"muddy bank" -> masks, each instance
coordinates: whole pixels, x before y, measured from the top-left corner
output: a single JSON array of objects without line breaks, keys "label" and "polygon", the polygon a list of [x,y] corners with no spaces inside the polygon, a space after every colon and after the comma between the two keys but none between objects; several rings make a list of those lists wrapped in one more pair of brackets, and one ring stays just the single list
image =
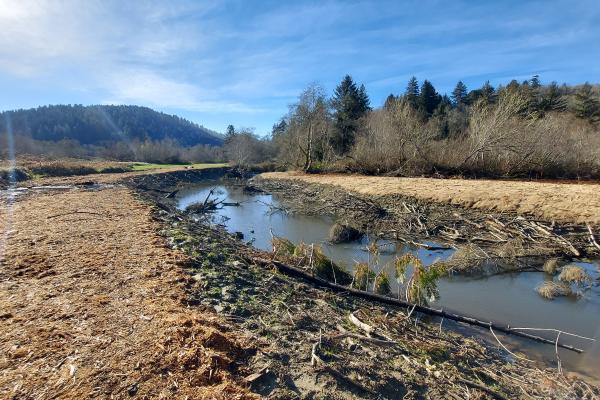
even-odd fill
[{"label": "muddy bank", "polygon": [[[252,373],[247,381],[253,391],[270,398],[407,398],[527,398],[532,395],[547,398],[593,398],[600,394],[596,387],[557,372],[556,368],[538,369],[534,364],[520,359],[510,360],[511,356],[477,338],[479,331],[470,329],[467,336],[456,332],[466,327],[441,320],[429,318],[406,309],[375,303],[341,293],[315,288],[310,282],[281,273],[275,266],[257,260],[269,260],[271,255],[248,246],[225,231],[223,227],[211,225],[176,209],[174,200],[164,195],[175,190],[180,183],[168,179],[147,177],[143,185],[134,185],[140,196],[150,203],[157,204],[154,217],[162,226],[162,233],[174,247],[188,254],[194,260],[186,269],[198,286],[188,290],[188,303],[194,307],[218,313],[229,321],[231,327],[256,338],[257,353],[247,361]],[[378,215],[378,210],[364,203],[364,212]]]},{"label": "muddy bank", "polygon": [[348,191],[338,186],[314,183],[289,179],[272,179],[259,175],[251,180],[250,185],[278,195],[291,211],[315,215],[327,215],[344,224],[349,224],[362,232],[427,248],[434,242],[434,247],[439,245],[458,249],[452,264],[457,272],[471,270],[494,258],[508,269],[530,269],[529,265],[518,260],[530,257],[542,257],[555,256],[567,259],[598,255],[600,250],[590,239],[589,228],[585,225],[550,222],[506,212],[494,213],[448,204],[437,203],[397,194],[370,196]]}]

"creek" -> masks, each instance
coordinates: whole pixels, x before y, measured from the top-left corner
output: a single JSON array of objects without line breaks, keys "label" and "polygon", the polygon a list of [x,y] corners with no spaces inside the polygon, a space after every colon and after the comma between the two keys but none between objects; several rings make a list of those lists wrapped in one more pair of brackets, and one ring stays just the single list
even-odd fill
[{"label": "creek", "polygon": [[[554,328],[597,339],[593,342],[561,335],[560,341],[586,350],[582,355],[564,350],[559,351],[562,365],[566,371],[580,373],[600,382],[600,264],[600,260],[577,260],[576,264],[582,266],[594,279],[595,284],[580,297],[566,297],[549,300],[542,298],[535,290],[537,286],[552,278],[542,272],[519,272],[476,276],[452,275],[441,279],[438,284],[440,298],[429,305],[435,308],[440,308],[479,319],[517,327]],[[331,218],[322,216],[309,216],[285,212],[278,196],[265,193],[248,194],[240,187],[216,182],[188,186],[177,193],[178,208],[183,209],[194,203],[203,202],[212,189],[216,198],[241,205],[224,207],[215,211],[211,217],[212,223],[224,225],[229,232],[241,232],[243,240],[262,250],[272,251],[271,234],[289,239],[295,244],[302,242],[320,244],[328,257],[351,272],[356,262],[366,262],[370,256],[366,249],[371,240],[376,240],[381,250],[379,265],[383,268],[389,268],[393,292],[399,288],[393,277],[393,261],[397,256],[409,252],[419,257],[426,266],[438,260],[445,260],[452,256],[453,250],[427,250],[366,235],[359,241],[340,244],[327,243],[328,232],[334,222]],[[520,351],[528,357],[545,362],[550,368],[557,364],[554,346],[502,335],[499,340],[512,351]],[[554,339],[557,335],[551,332],[538,331],[529,333]],[[496,344],[487,332],[481,335]],[[473,334],[473,330],[461,328],[467,334]],[[527,261],[540,264],[543,260]]]}]

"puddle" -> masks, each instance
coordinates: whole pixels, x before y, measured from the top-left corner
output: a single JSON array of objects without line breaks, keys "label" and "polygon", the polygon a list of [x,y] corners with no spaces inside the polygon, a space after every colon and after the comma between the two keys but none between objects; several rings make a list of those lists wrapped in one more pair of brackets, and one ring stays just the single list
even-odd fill
[{"label": "puddle", "polygon": [[[432,303],[432,307],[452,311],[486,321],[518,327],[554,328],[597,339],[595,343],[561,335],[561,341],[584,349],[585,353],[581,355],[565,350],[560,351],[562,365],[567,371],[578,372],[600,380],[600,289],[597,285],[587,292],[583,298],[559,298],[547,301],[536,293],[535,288],[549,278],[542,272],[523,272],[473,278],[454,275],[439,281],[440,299]],[[325,241],[333,221],[329,218],[316,216],[289,215],[277,208],[280,204],[276,197],[266,193],[250,194],[244,193],[241,188],[219,184],[205,185],[193,186],[180,190],[177,196],[179,208],[184,209],[190,204],[204,201],[210,190],[215,189],[215,196],[228,202],[240,202],[240,207],[225,207],[213,213],[214,222],[225,225],[228,232],[242,232],[245,241],[260,249],[271,250],[271,234],[287,238],[296,244],[300,242],[321,244],[326,255],[349,270],[358,262],[366,262],[369,256],[365,249],[370,240],[366,236],[359,242],[332,245]],[[381,247],[380,266],[391,262],[398,255],[410,252],[416,255],[427,265],[452,256],[452,250],[438,250],[434,251],[414,248],[391,241],[377,241]],[[553,346],[502,335],[501,339],[508,348],[522,350],[528,357],[548,360],[549,366],[556,365],[555,350]],[[600,276],[600,259],[577,263],[585,268],[597,283]],[[530,332],[542,336],[555,338],[555,334],[540,332]]]}]

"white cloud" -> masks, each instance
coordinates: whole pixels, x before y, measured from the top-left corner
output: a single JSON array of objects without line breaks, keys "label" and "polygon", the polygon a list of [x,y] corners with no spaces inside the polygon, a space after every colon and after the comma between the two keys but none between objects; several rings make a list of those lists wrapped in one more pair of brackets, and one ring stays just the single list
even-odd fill
[{"label": "white cloud", "polygon": [[[192,14],[198,19],[215,7],[218,3],[179,3],[174,6],[162,2],[128,3],[95,0],[71,1],[4,0],[0,12],[0,71],[25,79],[62,80],[61,86],[75,90],[85,86],[84,91],[102,93],[106,98],[101,102],[132,103],[208,112],[258,112],[260,108],[221,99],[217,90],[199,89],[202,83],[180,72],[187,56],[191,53],[199,53],[211,44],[212,36],[202,31],[202,23],[187,21],[181,18]],[[67,71],[77,71],[84,81],[74,79]],[[202,78],[203,71],[194,71],[196,77]]]}]

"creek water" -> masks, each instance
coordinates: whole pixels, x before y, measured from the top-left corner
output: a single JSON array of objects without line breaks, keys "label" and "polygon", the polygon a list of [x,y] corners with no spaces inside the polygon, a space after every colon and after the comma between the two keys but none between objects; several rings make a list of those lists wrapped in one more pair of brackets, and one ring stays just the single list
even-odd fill
[{"label": "creek water", "polygon": [[[580,298],[557,298],[553,300],[544,299],[534,290],[537,286],[552,278],[542,272],[525,272],[473,277],[454,275],[441,279],[438,285],[441,298],[429,304],[435,308],[441,308],[485,321],[491,321],[513,327],[553,328],[597,339],[593,342],[561,334],[560,341],[585,349],[584,354],[577,354],[567,350],[559,350],[563,368],[567,371],[583,374],[600,383],[600,267],[600,260],[583,260],[576,263],[586,269],[597,283]],[[214,223],[224,225],[229,232],[242,232],[245,241],[260,249],[271,251],[271,234],[289,239],[296,244],[302,242],[320,244],[327,256],[350,271],[357,262],[367,262],[369,254],[365,249],[370,240],[376,240],[381,252],[378,265],[382,268],[389,268],[393,291],[397,290],[391,265],[396,256],[409,252],[415,254],[425,265],[450,258],[452,250],[431,251],[365,236],[361,241],[341,244],[331,244],[327,242],[328,233],[333,222],[329,217],[288,214],[280,209],[281,203],[276,196],[264,193],[250,194],[243,192],[241,188],[216,182],[190,186],[179,191],[177,195],[178,207],[183,210],[191,204],[204,201],[212,189],[214,197],[230,202],[239,202],[240,206],[228,206],[215,211],[212,218]],[[503,335],[499,337],[503,344],[513,351],[521,351],[529,358],[546,362],[549,367],[557,364],[554,346]],[[532,333],[554,339],[557,333],[545,331],[537,331]],[[477,330],[478,334],[495,343],[487,331]],[[466,329],[467,334],[475,334],[474,329]]]}]

